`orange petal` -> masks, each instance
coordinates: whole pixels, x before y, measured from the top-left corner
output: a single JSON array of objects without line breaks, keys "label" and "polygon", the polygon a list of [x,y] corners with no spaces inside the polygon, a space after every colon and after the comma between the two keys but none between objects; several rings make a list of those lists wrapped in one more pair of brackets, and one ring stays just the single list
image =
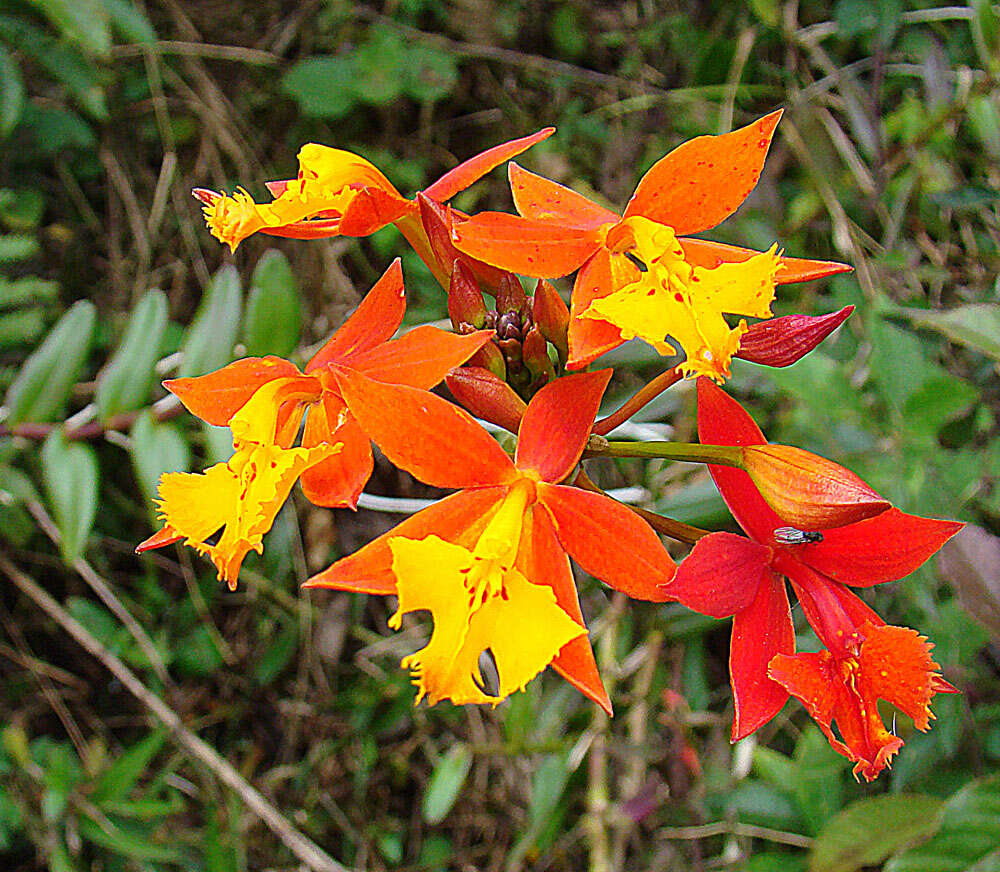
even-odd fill
[{"label": "orange petal", "polygon": [[457,220],[467,220],[468,216],[423,194],[418,192],[416,199],[420,212],[420,219],[434,256],[446,272],[450,272],[456,259],[469,268],[480,285],[493,289],[497,288],[505,272],[461,252],[455,246],[451,238],[453,222]]},{"label": "orange petal", "polygon": [[[533,582],[548,584],[553,590],[558,605],[578,624],[585,625],[568,559],[555,534],[546,511],[536,504],[529,511],[525,520],[517,566]],[[581,635],[564,645],[552,663],[553,668],[586,696],[603,708],[609,715],[613,714],[612,705],[599,674],[589,639]]]},{"label": "orange petal", "polygon": [[523,217],[536,221],[547,221],[570,227],[592,230],[609,223],[616,223],[620,220],[617,214],[594,203],[585,197],[564,186],[528,171],[512,162],[507,169],[515,206]]},{"label": "orange petal", "polygon": [[298,376],[299,372],[295,365],[278,357],[269,356],[261,358],[247,358],[236,361],[219,370],[202,376],[173,379],[164,382],[164,387],[178,397],[190,412],[205,421],[216,426],[225,426],[236,413],[262,385],[276,378]]},{"label": "orange petal", "polygon": [[164,526],[163,528],[136,546],[135,552],[140,553],[172,544],[185,537],[181,534],[179,534],[169,526]]},{"label": "orange petal", "polygon": [[375,381],[352,369],[331,365],[344,400],[362,428],[392,462],[427,484],[448,488],[478,487],[505,484],[518,476],[513,464],[498,443],[465,411],[429,392],[402,385],[390,385]]},{"label": "orange petal", "polygon": [[569,355],[566,368],[573,370],[583,368],[602,354],[622,344],[623,340],[620,330],[615,326],[603,321],[580,317],[590,306],[593,301],[607,296],[615,290],[611,266],[610,253],[602,247],[583,267],[578,274],[574,285],[571,302],[571,313],[568,333]]},{"label": "orange petal", "polygon": [[934,682],[939,666],[931,657],[932,643],[913,629],[888,625],[876,627],[862,627],[865,637],[859,656],[863,679],[873,697],[886,700],[912,718],[917,729],[927,731],[931,717],[930,704],[936,689]]},{"label": "orange petal", "polygon": [[339,223],[339,231],[341,235],[359,237],[367,236],[395,221],[404,215],[416,212],[416,204],[399,195],[394,189],[388,190],[372,187],[362,188],[346,207]]},{"label": "orange petal", "polygon": [[[677,239],[684,252],[685,259],[690,265],[713,269],[724,263],[743,262],[761,253],[755,250],[706,240],[687,238]],[[846,264],[781,256],[781,264],[775,277],[776,284],[783,284],[811,280],[851,271],[852,267]]]},{"label": "orange petal", "polygon": [[443,175],[423,192],[429,197],[440,202],[446,201],[475,182],[505,161],[520,154],[535,144],[547,138],[555,132],[555,127],[546,127],[536,133],[500,144],[489,149],[463,162]]},{"label": "orange petal", "polygon": [[696,233],[715,226],[737,210],[757,183],[777,124],[783,112],[778,110],[741,129],[717,136],[701,136],[683,143],[657,162],[642,178],[624,213],[625,218],[636,215],[670,226],[679,234]]},{"label": "orange petal", "polygon": [[523,275],[539,278],[556,278],[571,273],[583,264],[600,246],[595,232],[546,222],[539,222],[504,213],[486,212],[471,217],[464,221],[454,221],[452,240],[459,250],[496,267]]},{"label": "orange petal", "polygon": [[676,573],[676,566],[651,527],[628,508],[605,496],[562,485],[553,485],[542,482],[537,485],[538,499],[550,514],[559,540],[572,557],[584,570],[632,598],[660,602],[671,599],[664,589]]},{"label": "orange petal", "polygon": [[341,235],[340,230],[340,217],[321,219],[311,219],[273,227],[263,228],[258,232],[277,237],[312,240]]},{"label": "orange petal", "polygon": [[455,544],[467,544],[478,521],[501,501],[507,492],[507,488],[493,487],[464,491],[451,495],[414,515],[354,553],[337,561],[325,570],[306,581],[304,587],[320,587],[376,594],[392,594],[396,592],[396,581],[392,571],[393,556],[388,543],[392,538],[422,539],[432,534]]},{"label": "orange petal", "polygon": [[402,320],[406,305],[401,263],[397,257],[372,288],[355,311],[314,356],[308,363],[305,370],[308,373],[331,362],[372,348],[378,344],[387,341],[395,332]]},{"label": "orange petal", "polygon": [[[323,403],[313,405],[309,410],[303,435],[302,446],[308,448],[326,441],[342,443],[341,451],[305,471],[300,479],[304,495],[317,506],[355,508],[359,496],[374,469],[370,440],[337,397],[325,395]],[[329,421],[338,422],[342,411],[346,417],[332,433]]]},{"label": "orange petal", "polygon": [[545,387],[532,398],[521,421],[515,463],[519,469],[536,471],[543,481],[556,483],[566,478],[580,460],[612,371],[608,369],[597,372],[572,375],[558,379]]},{"label": "orange petal", "polygon": [[491,329],[461,335],[424,325],[407,332],[400,338],[344,359],[343,365],[355,369],[380,382],[407,385],[418,388],[428,389],[439,383],[449,371],[459,366],[491,340],[495,333]]}]

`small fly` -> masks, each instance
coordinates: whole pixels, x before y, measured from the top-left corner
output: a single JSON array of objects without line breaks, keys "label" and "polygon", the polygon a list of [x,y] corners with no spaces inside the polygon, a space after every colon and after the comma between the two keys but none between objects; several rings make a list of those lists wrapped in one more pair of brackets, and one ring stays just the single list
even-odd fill
[{"label": "small fly", "polygon": [[775,529],[773,533],[774,538],[777,543],[783,545],[793,545],[823,542],[823,533],[816,531],[805,531],[789,526],[783,526]]}]

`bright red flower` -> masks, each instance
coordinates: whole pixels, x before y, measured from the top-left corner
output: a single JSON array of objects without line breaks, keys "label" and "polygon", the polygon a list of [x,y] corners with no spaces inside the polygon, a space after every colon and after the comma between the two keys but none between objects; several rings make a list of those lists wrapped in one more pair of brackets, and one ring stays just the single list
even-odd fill
[{"label": "bright red flower", "polygon": [[[865,520],[816,533],[791,529],[763,499],[747,473],[737,468],[711,465],[709,469],[730,511],[750,538],[723,532],[710,534],[699,540],[665,591],[694,610],[716,617],[734,616],[730,663],[735,709],[732,737],[735,742],[769,721],[786,702],[789,690],[799,695],[800,684],[787,684],[768,673],[769,663],[785,664],[794,654],[794,636],[784,578],[791,580],[806,615],[840,669],[863,667],[867,675],[875,662],[865,652],[864,639],[883,639],[887,634],[870,630],[885,623],[844,585],[864,587],[901,578],[916,569],[963,526],[959,523],[911,516],[893,508]],[[705,378],[698,381],[698,434],[703,443],[749,446],[767,444],[763,434],[741,406]],[[865,762],[860,771],[872,772],[871,743],[864,745],[850,727],[842,723],[848,709],[839,704],[830,709],[855,760]],[[926,676],[926,686],[941,690],[926,660],[913,658],[913,646],[901,648],[892,667],[902,676],[919,667]],[[899,707],[911,714],[914,708],[901,692],[883,698],[907,703]],[[876,681],[870,685],[882,695],[886,685]]]},{"label": "bright red flower", "polygon": [[[211,424],[233,429],[234,457],[199,474],[168,473],[160,478],[158,506],[164,528],[137,547],[140,552],[182,539],[215,562],[221,578],[234,588],[241,562],[250,550],[262,551],[262,538],[299,477],[307,497],[316,505],[353,507],[373,468],[370,439],[347,408],[331,368],[360,373],[371,379],[429,389],[491,339],[491,330],[459,336],[425,325],[390,341],[405,313],[405,296],[400,261],[396,260],[340,329],[334,333],[301,372],[291,362],[274,357],[242,359],[204,377],[172,379],[164,383],[192,413]],[[304,414],[307,418],[300,447],[292,447]],[[212,545],[210,540],[221,531],[221,537]]]},{"label": "bright red flower", "polygon": [[579,269],[573,292],[569,342],[569,368],[581,368],[630,337],[641,336],[667,355],[677,353],[671,342],[676,341],[687,354],[682,371],[722,380],[747,328],[745,320],[730,329],[722,313],[769,317],[775,284],[817,278],[850,269],[842,264],[782,257],[774,247],[766,253],[682,236],[710,229],[733,213],[756,185],[781,111],[728,134],[694,138],[670,152],[644,175],[621,217],[560,185],[510,164],[509,170],[514,202],[521,217],[487,212],[453,224],[455,247],[486,263],[524,275],[551,279]]},{"label": "bright red flower", "polygon": [[[403,660],[419,690],[419,699],[496,703],[528,682],[549,663],[583,693],[610,712],[612,707],[597,672],[567,558],[568,553],[588,572],[634,598],[659,600],[676,567],[651,528],[631,511],[605,496],[558,484],[571,474],[582,455],[610,370],[560,378],[535,395],[520,421],[518,448],[513,461],[466,412],[440,398],[395,385],[380,384],[355,371],[333,367],[348,407],[390,460],[428,484],[462,490],[410,518],[307,582],[308,586],[397,595],[400,605],[389,625],[398,629],[402,614],[419,609],[431,610],[435,626],[428,646]],[[499,673],[499,688],[487,690],[477,664],[484,649],[492,651]]]}]

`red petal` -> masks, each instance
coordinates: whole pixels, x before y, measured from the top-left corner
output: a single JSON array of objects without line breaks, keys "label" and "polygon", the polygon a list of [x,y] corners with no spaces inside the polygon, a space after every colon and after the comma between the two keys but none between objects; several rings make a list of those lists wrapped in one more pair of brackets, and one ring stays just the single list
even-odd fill
[{"label": "red petal", "polygon": [[306,366],[307,373],[346,356],[368,350],[390,338],[395,332],[402,320],[406,305],[401,262],[397,257],[364,298],[356,310],[313,357]]},{"label": "red petal", "polygon": [[828,652],[779,654],[769,664],[768,673],[772,679],[801,701],[809,713],[821,728],[835,750],[852,760],[857,759],[844,743],[837,739],[832,730],[832,722],[838,699],[838,686],[844,683],[833,674],[836,664]]},{"label": "red petal", "polygon": [[573,272],[599,247],[595,232],[544,222],[538,222],[505,213],[487,212],[472,216],[466,221],[454,221],[452,239],[459,250],[496,267],[535,278],[556,278]]},{"label": "red petal", "polygon": [[421,222],[434,256],[447,272],[451,271],[453,263],[458,260],[471,270],[477,281],[488,288],[497,288],[505,272],[461,252],[455,246],[451,238],[453,223],[457,220],[467,220],[468,216],[430,198],[423,193],[418,193],[416,198],[420,212]]},{"label": "red petal", "polygon": [[719,136],[701,136],[683,143],[655,164],[643,177],[625,211],[625,217],[636,215],[670,226],[679,234],[696,233],[715,226],[737,210],[757,183],[774,131],[783,111],[779,110],[741,129]]},{"label": "red petal", "polygon": [[936,690],[934,682],[939,665],[933,661],[930,651],[935,646],[915,630],[903,627],[885,625],[868,629],[859,656],[863,676],[872,697],[886,700],[912,718],[917,729],[927,730],[931,716],[930,703]]},{"label": "red petal", "polygon": [[146,551],[166,546],[181,540],[185,536],[177,534],[170,526],[166,526],[136,546],[135,553],[142,553]]},{"label": "red petal", "polygon": [[564,226],[585,229],[596,229],[605,224],[618,222],[620,218],[617,214],[594,203],[585,197],[564,186],[524,169],[512,162],[508,167],[508,174],[515,206],[523,217],[536,221],[550,221]]},{"label": "red petal", "polygon": [[546,127],[536,133],[497,145],[465,161],[446,173],[423,191],[427,196],[440,202],[444,202],[466,188],[504,162],[520,154],[535,144],[551,136],[555,131],[555,127]]},{"label": "red petal", "polygon": [[[527,515],[517,564],[527,578],[535,583],[548,584],[553,590],[558,604],[567,614],[581,625],[585,625],[568,559],[556,537],[547,513],[537,503]],[[582,636],[571,641],[564,646],[551,664],[562,676],[611,715],[612,706],[599,674],[588,637]]]},{"label": "red petal", "polygon": [[423,325],[407,332],[398,339],[384,343],[370,350],[342,359],[342,365],[355,369],[378,381],[428,389],[439,383],[446,374],[463,363],[494,337],[494,331],[486,330],[460,335],[444,331],[428,325]]},{"label": "red petal", "polygon": [[[677,240],[683,249],[686,261],[692,265],[712,269],[724,263],[745,261],[751,257],[760,254],[759,251],[706,240],[687,238]],[[777,284],[791,283],[816,279],[835,274],[851,271],[853,268],[846,264],[788,257],[783,256],[775,280]]]},{"label": "red petal", "polygon": [[612,369],[569,376],[558,379],[545,387],[532,398],[521,422],[514,464],[523,471],[532,470],[538,473],[543,481],[555,483],[561,481],[569,475],[579,461],[585,447],[605,390],[612,374]]},{"label": "red petal", "polygon": [[783,367],[793,364],[812,350],[846,320],[855,309],[853,305],[823,316],[789,315],[752,324],[741,338],[737,357],[760,364],[775,367]]},{"label": "red petal", "polygon": [[454,369],[444,380],[456,400],[475,416],[500,426],[513,433],[517,432],[527,406],[507,382],[503,381],[492,372],[481,367],[465,366]]},{"label": "red petal", "polygon": [[852,586],[868,586],[904,577],[919,567],[965,525],[959,522],[931,519],[906,514],[893,508],[872,518],[842,527],[824,531],[822,542],[800,546],[797,557],[820,572],[841,583]]},{"label": "red petal", "polygon": [[305,470],[300,479],[305,496],[317,506],[355,508],[359,497],[373,470],[373,459],[370,440],[349,413],[341,425],[331,434],[328,422],[338,420],[340,411],[347,411],[339,398],[326,395],[323,403],[312,406],[309,411],[301,445],[308,448],[325,441],[340,442],[343,446],[340,452]]},{"label": "red petal", "polygon": [[615,290],[611,271],[610,254],[603,246],[584,265],[577,276],[572,293],[571,312],[568,334],[569,352],[567,369],[581,369],[602,354],[622,344],[623,340],[620,330],[614,325],[602,321],[579,317],[589,307],[593,300],[605,297]]},{"label": "red petal", "polygon": [[548,511],[554,522],[556,533],[564,548],[585,571],[632,598],[653,601],[667,601],[671,598],[664,589],[676,573],[676,566],[652,528],[626,507],[603,495],[587,492],[568,486],[538,483],[538,499]]},{"label": "red petal", "polygon": [[[747,412],[708,378],[699,378],[697,382],[699,439],[703,444],[750,445],[766,444],[766,439]],[[710,465],[709,470],[730,511],[743,529],[756,541],[769,545],[773,542],[773,530],[784,524],[763,499],[746,473],[733,467]]]},{"label": "red petal", "polygon": [[422,539],[430,535],[436,535],[447,541],[463,544],[462,537],[468,527],[500,501],[506,493],[506,488],[482,488],[453,494],[412,516],[356,552],[338,561],[305,582],[304,587],[321,587],[377,594],[393,594],[396,590],[395,578],[392,572],[392,554],[388,542],[393,537]]},{"label": "red petal", "polygon": [[700,613],[717,618],[725,618],[748,608],[757,595],[759,585],[772,577],[769,565],[772,550],[745,537],[725,532],[716,532],[703,537],[695,545],[691,552],[679,565],[674,579],[667,587],[665,592],[684,605]]},{"label": "red petal", "polygon": [[427,484],[448,488],[464,488],[506,484],[517,476],[513,463],[496,441],[463,410],[431,393],[404,385],[390,385],[370,379],[357,371],[333,364],[331,368],[335,375],[342,397],[362,428],[392,462]]},{"label": "red petal", "polygon": [[750,734],[773,718],[783,706],[788,696],[787,690],[767,676],[768,664],[775,655],[794,653],[795,646],[794,631],[784,582],[769,572],[769,578],[759,585],[755,599],[749,607],[734,616],[729,663],[735,710],[731,738],[735,742]]},{"label": "red petal", "polygon": [[386,190],[375,187],[362,187],[349,203],[340,219],[339,228],[340,235],[359,237],[367,236],[397,220],[405,214],[416,212],[416,204],[402,197],[394,190]]},{"label": "red petal", "polygon": [[252,357],[236,361],[217,371],[198,377],[190,377],[168,380],[163,383],[165,388],[177,396],[191,413],[211,424],[224,427],[260,387],[276,378],[298,376],[299,372],[295,365],[278,357],[268,356],[263,358]]}]

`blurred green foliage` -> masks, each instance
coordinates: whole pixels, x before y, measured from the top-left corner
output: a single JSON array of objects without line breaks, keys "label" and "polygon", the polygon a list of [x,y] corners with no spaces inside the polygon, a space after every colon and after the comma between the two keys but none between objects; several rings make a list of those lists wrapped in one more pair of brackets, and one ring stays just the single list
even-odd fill
[{"label": "blurred green foliage", "polygon": [[[895,728],[908,741],[890,777],[862,786],[795,704],[749,741],[728,745],[727,625],[671,606],[624,605],[588,578],[580,595],[617,711],[612,722],[550,674],[497,709],[418,708],[398,661],[420,638],[416,623],[397,638],[386,636],[387,604],[360,596],[300,594],[299,581],[386,526],[379,516],[287,508],[231,596],[202,562],[180,549],[137,560],[131,550],[154,529],[154,484],[163,471],[201,468],[228,455],[228,432],[199,426],[157,387],[161,378],[208,372],[245,353],[290,355],[301,364],[397,254],[404,258],[411,322],[445,317],[444,295],[392,228],[370,239],[309,243],[250,238],[233,259],[201,227],[192,185],[263,192],[263,180],[293,176],[297,147],[312,140],[365,154],[407,195],[479,149],[554,123],[558,134],[522,157],[527,166],[619,208],[652,161],[689,136],[723,131],[780,105],[787,110],[757,193],[712,239],[851,262],[854,274],[780,289],[777,314],[859,308],[838,335],[785,371],[739,365],[730,384],[772,439],[811,449],[849,465],[908,512],[959,518],[1000,534],[1000,308],[996,275],[1000,272],[1000,24],[990,2],[944,7],[921,2],[590,3],[583,0],[405,0],[389,4],[181,4],[122,0],[12,0],[0,9],[0,530],[4,558],[40,580],[86,630],[168,698],[182,719],[275,800],[290,820],[344,863],[364,869],[591,869],[890,870],[992,868],[998,855],[996,766],[1000,760],[1000,641],[967,613],[961,578],[924,567],[909,579],[865,594],[890,621],[916,627],[937,642],[936,657],[964,695],[937,699],[934,730],[918,735],[902,717]],[[229,790],[181,752],[132,699],[26,598],[6,586],[0,600],[0,849],[10,870],[287,868],[291,856]],[[604,485],[645,484],[659,511],[702,526],[726,526],[730,518],[704,472],[682,465],[624,463],[592,470]],[[150,637],[174,684],[164,688],[148,652],[77,571],[81,560],[104,579]],[[659,367],[646,348],[619,349],[613,404]],[[693,433],[692,398],[682,386],[643,411],[645,419]],[[511,208],[501,171],[456,198],[461,209]],[[412,480],[380,466],[373,491],[425,497]],[[800,645],[816,645],[802,622]]]}]

